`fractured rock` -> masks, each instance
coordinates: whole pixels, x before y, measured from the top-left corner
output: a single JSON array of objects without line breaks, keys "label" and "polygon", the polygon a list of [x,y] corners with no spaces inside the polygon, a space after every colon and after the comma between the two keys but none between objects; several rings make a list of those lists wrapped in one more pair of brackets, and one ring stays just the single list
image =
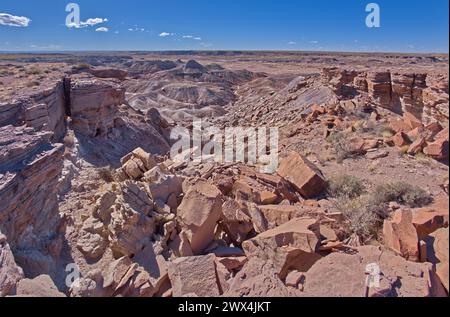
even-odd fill
[{"label": "fractured rock", "polygon": [[320,235],[319,223],[315,219],[306,218],[296,218],[274,229],[262,233],[252,239],[248,240],[243,243],[243,247],[246,255],[272,261],[275,269],[281,279],[285,278],[289,270],[297,270],[305,273],[321,256],[317,252],[319,247]]},{"label": "fractured rock", "polygon": [[16,286],[19,281],[24,278],[24,274],[22,269],[15,263],[14,257],[4,235],[0,233],[0,297],[3,297],[7,295],[10,295],[15,292]]},{"label": "fractured rock", "polygon": [[191,294],[201,297],[218,297],[220,292],[216,275],[215,261],[215,256],[211,254],[204,256],[198,256],[178,258],[170,263],[168,267],[168,273],[172,286],[173,296],[178,297],[182,297]]},{"label": "fractured rock", "polygon": [[429,237],[425,238],[427,245],[427,260],[432,263],[436,266],[436,273],[442,283],[447,291],[448,294],[449,290],[449,228],[441,229],[429,235]]},{"label": "fractured rock", "polygon": [[411,210],[405,210],[400,210],[394,213],[392,219],[384,221],[383,229],[384,245],[398,254],[411,261],[419,261],[419,254],[418,245],[419,241],[417,233],[412,221],[413,219]]},{"label": "fractured rock", "polygon": [[326,187],[326,181],[321,171],[313,164],[296,152],[291,152],[287,157],[282,159],[278,170],[278,174],[290,182],[299,193],[305,198],[312,198],[322,193]]},{"label": "fractured rock", "polygon": [[222,194],[216,187],[203,181],[199,181],[188,190],[184,198],[177,211],[180,225],[188,240],[191,248],[194,254],[201,254],[214,238],[214,233],[216,226],[222,215]]},{"label": "fractured rock", "polygon": [[380,285],[370,289],[368,297],[415,297],[446,296],[445,291],[434,273],[431,263],[416,263],[410,262],[401,257],[396,255],[389,251],[383,251],[377,247],[371,246],[359,247],[355,255],[340,253],[334,253],[321,259],[305,274],[304,295],[310,297],[365,297],[366,289],[366,269],[369,264],[376,264],[380,270]]}]

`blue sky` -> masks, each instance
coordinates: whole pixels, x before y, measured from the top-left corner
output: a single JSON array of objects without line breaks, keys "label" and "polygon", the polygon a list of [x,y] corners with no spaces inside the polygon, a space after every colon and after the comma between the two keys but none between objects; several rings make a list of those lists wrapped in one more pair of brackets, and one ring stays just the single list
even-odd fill
[{"label": "blue sky", "polygon": [[[0,47],[0,51],[103,50],[171,50],[200,49],[219,50],[223,49],[250,50],[316,50],[339,51],[448,52],[449,0],[443,0],[227,0],[74,0],[80,6],[82,22],[97,18],[108,21],[80,28],[68,28],[65,24],[67,13],[64,8],[71,1],[61,0],[0,0]],[[381,12],[381,28],[367,28],[365,22],[366,17],[365,6],[372,1],[380,5]],[[5,25],[5,18],[1,13],[31,19],[27,26],[20,27]]]}]

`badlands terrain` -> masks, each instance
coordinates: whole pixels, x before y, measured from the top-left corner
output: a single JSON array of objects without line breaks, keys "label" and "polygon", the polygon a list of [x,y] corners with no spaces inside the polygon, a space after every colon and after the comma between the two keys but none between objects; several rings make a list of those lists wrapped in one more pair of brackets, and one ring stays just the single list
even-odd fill
[{"label": "badlands terrain", "polygon": [[[343,297],[423,297],[448,296],[449,282],[448,243],[449,192],[448,167],[449,135],[448,55],[264,52],[196,52],[32,54],[0,54],[0,296],[28,296],[233,297]],[[172,131],[182,128],[193,129],[193,118],[202,118],[205,126],[279,128],[279,164],[275,173],[265,174],[254,164],[188,160],[195,150],[179,153],[185,160],[170,156]],[[366,283],[373,278],[380,283]]]}]

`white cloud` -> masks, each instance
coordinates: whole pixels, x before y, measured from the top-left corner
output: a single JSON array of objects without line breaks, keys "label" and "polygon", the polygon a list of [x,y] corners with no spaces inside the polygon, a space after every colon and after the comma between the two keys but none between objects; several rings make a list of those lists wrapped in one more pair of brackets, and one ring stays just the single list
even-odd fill
[{"label": "white cloud", "polygon": [[133,32],[134,30],[135,29],[129,28],[128,31]]},{"label": "white cloud", "polygon": [[107,18],[89,18],[89,19],[83,22],[81,20],[79,24],[75,23],[68,24],[67,27],[72,28],[72,27],[76,28],[80,28],[91,27],[100,24],[105,23],[109,21]]},{"label": "white cloud", "polygon": [[29,18],[21,16],[14,16],[10,14],[6,13],[0,13],[0,25],[12,26],[17,27],[28,27],[31,21]]},{"label": "white cloud", "polygon": [[289,43],[288,41],[288,45],[294,45],[298,44],[294,41],[290,41]]},{"label": "white cloud", "polygon": [[187,39],[191,39],[199,41],[202,41],[202,38],[197,36],[191,35],[183,35],[182,38]]},{"label": "white cloud", "polygon": [[172,36],[175,34],[173,33],[163,32],[158,35],[161,37],[165,37]]},{"label": "white cloud", "polygon": [[107,32],[110,30],[106,27],[100,27],[95,30],[97,32]]},{"label": "white cloud", "polygon": [[316,40],[313,40],[309,42],[312,44],[317,44],[320,42]]}]

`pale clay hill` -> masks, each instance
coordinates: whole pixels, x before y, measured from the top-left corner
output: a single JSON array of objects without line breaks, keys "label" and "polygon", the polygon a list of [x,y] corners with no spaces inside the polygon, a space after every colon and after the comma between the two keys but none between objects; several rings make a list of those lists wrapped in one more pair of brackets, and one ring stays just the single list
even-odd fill
[{"label": "pale clay hill", "polygon": [[[448,55],[432,55],[244,52],[125,53],[121,54],[0,55],[0,296],[74,296],[193,297],[213,296],[286,297],[364,296],[415,297],[448,296],[449,191],[448,170],[449,138]],[[192,128],[194,118],[202,118],[208,127],[279,127],[279,163],[276,173],[264,174],[253,164],[178,161],[168,155],[173,142],[169,134],[176,128]],[[367,264],[378,264],[380,281],[378,286],[367,288]],[[79,268],[80,280],[72,285],[66,283],[66,266]],[[181,154],[189,158],[195,150]]]}]

